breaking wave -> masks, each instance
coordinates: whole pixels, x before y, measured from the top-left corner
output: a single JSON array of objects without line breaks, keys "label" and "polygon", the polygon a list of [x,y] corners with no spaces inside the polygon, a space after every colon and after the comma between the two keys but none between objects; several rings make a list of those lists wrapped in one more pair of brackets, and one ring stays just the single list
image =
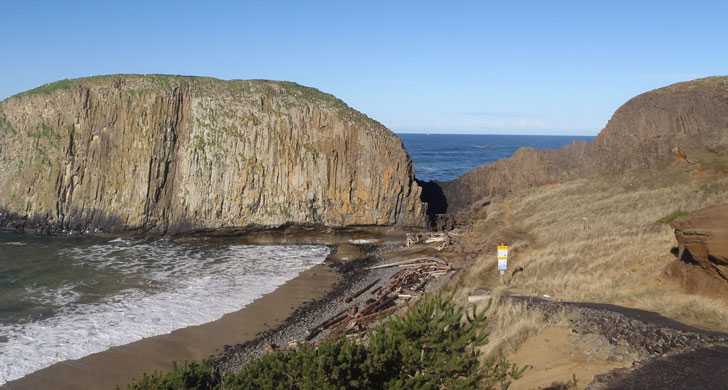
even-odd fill
[{"label": "breaking wave", "polygon": [[74,266],[90,269],[91,273],[123,275],[123,288],[110,290],[112,294],[91,300],[83,294],[85,285],[93,280],[65,284],[60,288],[27,287],[26,292],[32,300],[40,300],[60,308],[51,315],[34,321],[0,324],[0,385],[63,360],[76,359],[148,337],[168,333],[176,329],[201,324],[215,320],[227,313],[238,310],[293,278],[304,270],[322,262],[329,252],[328,248],[320,246],[268,246],[230,245],[214,248],[205,248],[178,245],[168,241],[140,242],[119,239],[84,247],[63,249],[59,255],[72,259]]}]

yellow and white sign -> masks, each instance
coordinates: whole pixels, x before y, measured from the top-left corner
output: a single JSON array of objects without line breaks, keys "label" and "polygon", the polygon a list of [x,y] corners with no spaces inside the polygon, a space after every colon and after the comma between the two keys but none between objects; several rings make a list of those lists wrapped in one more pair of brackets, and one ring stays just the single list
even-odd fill
[{"label": "yellow and white sign", "polygon": [[508,262],[509,246],[505,245],[498,245],[497,249],[498,269],[501,274],[505,273],[507,269]]}]

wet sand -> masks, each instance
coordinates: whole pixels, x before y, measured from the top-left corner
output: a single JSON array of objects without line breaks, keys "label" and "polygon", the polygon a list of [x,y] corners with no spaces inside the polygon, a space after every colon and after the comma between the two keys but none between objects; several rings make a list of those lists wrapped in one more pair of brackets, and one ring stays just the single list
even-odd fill
[{"label": "wet sand", "polygon": [[303,272],[271,293],[263,296],[237,312],[227,314],[218,320],[206,324],[179,329],[171,333],[148,338],[129,344],[117,347],[76,360],[64,361],[5,384],[1,389],[56,389],[60,390],[81,389],[114,389],[117,385],[123,388],[145,372],[170,370],[174,363],[202,359],[221,352],[226,345],[234,345],[253,340],[259,333],[278,327],[292,315],[297,308],[309,301],[320,299],[334,289],[341,276],[336,270],[325,264],[321,264]]}]

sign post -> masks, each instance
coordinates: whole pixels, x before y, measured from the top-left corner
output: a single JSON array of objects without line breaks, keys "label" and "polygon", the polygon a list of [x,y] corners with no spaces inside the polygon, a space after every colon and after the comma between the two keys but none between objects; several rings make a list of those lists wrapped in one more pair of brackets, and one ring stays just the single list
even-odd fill
[{"label": "sign post", "polygon": [[508,262],[509,246],[505,245],[506,244],[500,244],[497,248],[498,269],[501,276],[507,271],[508,266]]}]

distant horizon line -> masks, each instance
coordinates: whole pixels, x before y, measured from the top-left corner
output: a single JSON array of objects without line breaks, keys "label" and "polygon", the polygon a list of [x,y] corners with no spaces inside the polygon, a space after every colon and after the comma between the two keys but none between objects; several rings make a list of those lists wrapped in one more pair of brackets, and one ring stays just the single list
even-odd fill
[{"label": "distant horizon line", "polygon": [[458,130],[451,132],[442,132],[442,130],[428,132],[421,130],[417,131],[405,130],[392,130],[396,134],[407,134],[430,135],[487,135],[510,136],[543,136],[566,137],[595,137],[599,134],[571,133],[565,133],[557,134],[553,133],[533,132],[506,133],[486,132],[458,132]]}]

